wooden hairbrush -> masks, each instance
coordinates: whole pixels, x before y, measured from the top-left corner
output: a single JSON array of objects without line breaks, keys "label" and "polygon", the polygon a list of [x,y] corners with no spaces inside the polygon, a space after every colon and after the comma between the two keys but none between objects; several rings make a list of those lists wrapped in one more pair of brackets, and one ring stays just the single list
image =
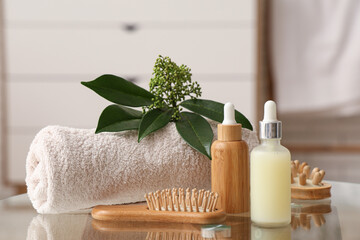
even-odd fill
[{"label": "wooden hairbrush", "polygon": [[305,162],[301,163],[297,160],[291,162],[291,197],[294,199],[311,200],[315,200],[327,198],[331,197],[330,188],[331,190],[331,184],[322,181],[325,175],[325,171],[320,169],[316,167],[311,171],[310,166]]},{"label": "wooden hairbrush", "polygon": [[219,195],[209,191],[193,189],[190,191],[189,187],[185,190],[182,188],[177,189],[173,188],[172,190],[168,189],[149,193],[144,196],[147,203],[120,205],[102,205],[94,207],[92,211],[92,216],[94,219],[106,221],[132,221],[165,222],[172,222],[191,223],[206,224],[219,223],[225,220],[226,216],[225,212],[222,210],[216,209],[216,206]]}]

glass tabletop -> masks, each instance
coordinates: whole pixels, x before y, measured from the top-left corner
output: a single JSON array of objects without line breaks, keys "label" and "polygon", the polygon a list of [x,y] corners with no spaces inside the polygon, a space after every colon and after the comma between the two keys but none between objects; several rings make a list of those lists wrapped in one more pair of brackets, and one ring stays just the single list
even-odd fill
[{"label": "glass tabletop", "polygon": [[133,222],[110,222],[92,220],[90,213],[81,213],[45,215],[37,214],[33,208],[26,194],[16,196],[0,201],[0,239],[40,239],[138,239],[250,239],[254,240],[305,239],[341,239],[345,240],[360,239],[360,184],[337,182],[330,182],[332,186],[332,198],[318,201],[292,201],[292,222],[288,226],[280,228],[262,228],[251,223],[249,213],[233,216],[228,216],[224,223],[216,225],[205,225],[169,223]]}]

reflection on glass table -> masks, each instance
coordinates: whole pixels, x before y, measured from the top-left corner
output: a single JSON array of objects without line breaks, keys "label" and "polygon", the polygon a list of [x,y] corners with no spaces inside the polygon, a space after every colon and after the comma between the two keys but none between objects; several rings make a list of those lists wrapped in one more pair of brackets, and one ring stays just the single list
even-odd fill
[{"label": "reflection on glass table", "polygon": [[360,233],[360,184],[333,182],[332,198],[319,201],[293,201],[292,206],[292,223],[284,228],[262,228],[251,223],[248,213],[240,215],[227,217],[226,221],[218,225],[206,225],[171,223],[131,222],[105,222],[92,219],[90,213],[46,215],[37,214],[31,205],[26,195],[21,195],[0,201],[0,239],[103,239],[206,239],[249,239],[256,240],[289,239],[341,239],[346,240],[359,239]]}]

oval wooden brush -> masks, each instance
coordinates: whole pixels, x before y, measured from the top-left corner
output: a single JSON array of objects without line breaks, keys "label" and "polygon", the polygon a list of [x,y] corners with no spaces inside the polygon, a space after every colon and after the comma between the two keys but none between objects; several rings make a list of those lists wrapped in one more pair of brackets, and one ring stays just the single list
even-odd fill
[{"label": "oval wooden brush", "polygon": [[92,211],[92,216],[94,219],[106,221],[138,221],[161,222],[171,222],[194,223],[204,224],[219,223],[225,220],[226,216],[225,212],[216,208],[216,206],[219,196],[218,194],[209,191],[193,189],[190,191],[188,187],[184,192],[183,188],[166,189],[148,193],[144,195],[147,204],[108,205],[102,205],[94,207]]},{"label": "oval wooden brush", "polygon": [[291,162],[291,197],[294,199],[311,200],[315,200],[327,198],[331,197],[331,184],[322,181],[325,175],[325,171],[320,169],[316,167],[310,173],[311,167],[305,162],[301,163],[297,160]]}]

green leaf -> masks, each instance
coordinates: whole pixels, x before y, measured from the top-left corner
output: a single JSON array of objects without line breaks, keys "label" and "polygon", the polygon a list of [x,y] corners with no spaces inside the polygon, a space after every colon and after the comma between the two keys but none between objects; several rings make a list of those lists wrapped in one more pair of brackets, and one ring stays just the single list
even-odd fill
[{"label": "green leaf", "polygon": [[142,112],[133,109],[118,105],[114,105],[107,106],[103,111],[99,119],[97,128],[95,133],[106,132],[117,132],[127,130],[138,129],[142,116]]},{"label": "green leaf", "polygon": [[[217,102],[209,100],[201,99],[190,99],[182,102],[180,105],[194,112],[202,115],[208,118],[216,121],[221,123],[223,121],[224,111],[224,104]],[[250,130],[254,130],[249,120],[242,114],[239,111],[235,110],[235,118],[236,122],[241,123],[243,128],[246,128]]]},{"label": "green leaf", "polygon": [[201,153],[205,155],[211,160],[211,153],[210,149],[213,138],[213,133],[210,125],[207,120],[206,120],[201,116],[197,114],[189,112],[180,112],[181,119],[176,122],[176,127],[178,132],[185,141],[192,147]]},{"label": "green leaf", "polygon": [[145,137],[151,133],[165,126],[169,123],[173,113],[172,109],[163,110],[159,109],[153,109],[146,113],[141,120],[141,121],[138,134],[138,142],[139,142]]},{"label": "green leaf", "polygon": [[112,75],[103,75],[92,81],[86,82],[81,82],[81,84],[91,89],[101,96],[110,101],[122,105],[135,107],[151,105],[153,103],[152,98],[154,98],[154,95],[142,88],[120,77]]}]

